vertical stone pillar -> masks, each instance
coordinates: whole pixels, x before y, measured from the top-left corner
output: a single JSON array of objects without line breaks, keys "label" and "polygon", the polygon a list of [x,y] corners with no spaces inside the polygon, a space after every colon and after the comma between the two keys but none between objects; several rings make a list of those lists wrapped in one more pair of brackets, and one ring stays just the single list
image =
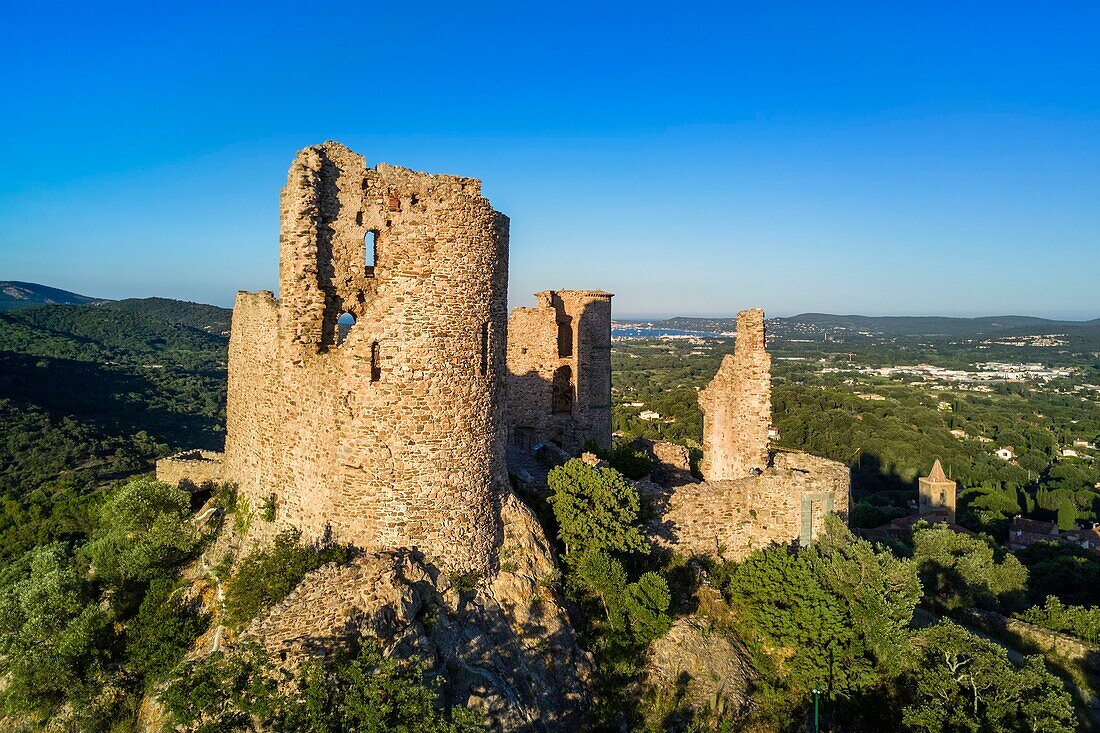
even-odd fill
[{"label": "vertical stone pillar", "polygon": [[704,415],[702,472],[708,481],[743,478],[753,469],[765,469],[769,463],[768,432],[771,420],[770,360],[765,341],[764,312],[759,309],[741,311],[738,315],[737,334],[734,354],[726,356],[713,380],[699,395],[699,403]]}]

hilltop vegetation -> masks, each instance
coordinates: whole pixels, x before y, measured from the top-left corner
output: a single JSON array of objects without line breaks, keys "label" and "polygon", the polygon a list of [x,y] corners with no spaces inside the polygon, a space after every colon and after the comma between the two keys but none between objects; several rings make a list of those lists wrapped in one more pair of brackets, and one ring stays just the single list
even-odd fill
[{"label": "hilltop vegetation", "polygon": [[221,449],[224,421],[226,337],[220,332],[228,321],[229,310],[154,299],[94,305],[52,305],[0,314],[0,557],[9,558],[43,541],[72,539],[86,531],[103,489],[112,482],[149,469],[154,459],[175,449],[196,446]]},{"label": "hilltop vegetation", "polygon": [[[189,494],[144,478],[154,458],[180,447],[222,447],[227,310],[153,299],[83,306],[50,306],[0,314],[0,557],[0,666],[10,682],[0,695],[6,725],[94,732],[132,730],[141,698],[156,695],[172,722],[198,730],[247,730],[261,720],[283,731],[484,730],[482,717],[436,704],[447,683],[414,660],[399,664],[369,642],[288,672],[253,646],[185,662],[189,650],[207,644],[218,624],[237,631],[287,595],[311,569],[351,558],[347,547],[306,545],[289,533],[264,549],[199,573],[200,557],[219,531],[266,519],[258,508],[239,507],[230,488],[217,489],[202,522]],[[533,501],[560,558],[560,590],[570,601],[572,621],[596,665],[590,688],[597,731],[805,731],[818,688],[823,718],[835,730],[963,731],[1083,729],[1082,707],[1066,690],[1088,691],[1092,673],[1054,656],[1011,660],[1006,649],[959,624],[973,607],[1016,617],[1090,641],[1097,639],[1100,558],[1084,550],[1041,544],[1010,556],[988,536],[964,537],[940,527],[918,526],[910,544],[873,546],[834,521],[817,544],[797,552],[783,546],[756,552],[738,563],[652,552],[641,536],[648,508],[633,484],[617,471],[573,461],[550,474],[551,499]],[[1100,364],[1089,353],[1042,354],[1081,371],[1075,378],[1040,386],[1006,385],[988,393],[929,389],[911,379],[822,370],[892,363],[973,364],[973,354],[958,344],[871,341],[852,356],[852,343],[774,343],[774,408],[782,443],[850,462],[856,473],[856,523],[875,524],[908,509],[916,478],[938,456],[961,485],[961,522],[997,538],[1015,511],[1034,516],[1088,521],[1097,515],[1094,463],[1056,455],[1067,440],[1100,438],[1100,419],[1073,386],[1096,380]],[[615,428],[629,435],[671,438],[697,449],[702,426],[695,391],[710,379],[730,342],[617,342],[614,355]],[[654,681],[654,646],[689,623],[744,664],[747,679],[699,697]],[[988,444],[951,436],[952,427],[1015,445],[1017,464],[993,458]],[[621,446],[608,457],[631,477],[645,474],[644,458]],[[641,420],[632,400],[661,413],[661,420]],[[214,603],[213,578],[225,589],[224,607]],[[301,693],[286,693],[291,678]]]}]

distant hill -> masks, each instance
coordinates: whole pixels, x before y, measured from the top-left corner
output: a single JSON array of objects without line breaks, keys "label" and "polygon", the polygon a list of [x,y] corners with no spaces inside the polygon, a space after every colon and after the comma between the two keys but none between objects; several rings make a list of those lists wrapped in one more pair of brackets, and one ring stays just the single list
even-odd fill
[{"label": "distant hill", "polygon": [[89,304],[106,302],[102,299],[98,299],[59,289],[38,284],[16,281],[0,281],[0,312],[4,312],[47,304]]},{"label": "distant hill", "polygon": [[229,336],[232,310],[220,307],[192,302],[152,297],[154,298],[128,299],[103,303],[99,307],[104,309],[161,320],[170,323],[187,326],[217,335]]},{"label": "distant hill", "polygon": [[[968,338],[1010,335],[1039,334],[1070,330],[1075,332],[1100,330],[1100,318],[1089,321],[1063,321],[1015,315],[968,318],[944,317],[875,317],[856,315],[838,315],[815,313],[807,313],[785,318],[768,319],[774,324],[782,326],[808,325],[828,330],[840,330],[852,332],[864,332],[885,337],[943,336],[957,338]],[[662,327],[697,331],[732,332],[736,326],[736,318],[710,318],[676,317],[654,324]]]}]

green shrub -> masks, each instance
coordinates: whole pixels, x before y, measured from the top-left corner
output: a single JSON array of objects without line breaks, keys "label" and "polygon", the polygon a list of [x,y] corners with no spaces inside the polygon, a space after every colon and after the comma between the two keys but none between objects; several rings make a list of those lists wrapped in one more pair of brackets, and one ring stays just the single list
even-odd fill
[{"label": "green shrub", "polygon": [[7,676],[2,696],[5,709],[21,712],[46,711],[67,698],[91,698],[99,686],[113,645],[113,638],[107,616],[95,601],[88,585],[74,569],[71,559],[63,545],[49,545],[32,550],[14,566],[7,569],[0,593],[0,653],[3,673]]},{"label": "green shrub", "polygon": [[321,548],[300,544],[300,533],[296,530],[288,530],[278,535],[271,548],[253,554],[241,560],[234,575],[229,582],[226,594],[225,607],[227,624],[240,627],[287,596],[309,572],[331,562],[344,563],[350,558],[350,551],[346,546],[336,545]]},{"label": "green shrub", "polygon": [[169,579],[159,578],[152,582],[134,618],[127,627],[127,655],[134,670],[148,682],[161,681],[176,666],[197,639],[207,628],[210,618],[191,605],[183,603],[173,592],[175,586]]},{"label": "green shrub", "polygon": [[652,469],[652,462],[648,455],[643,451],[633,448],[627,444],[616,444],[608,456],[608,461],[611,467],[617,470],[625,476],[631,479],[637,480],[649,475]]},{"label": "green shrub", "polygon": [[403,662],[385,658],[377,644],[367,641],[355,655],[305,664],[293,679],[298,691],[290,692],[290,676],[278,670],[256,645],[247,646],[237,654],[215,653],[202,660],[185,664],[180,675],[168,684],[159,697],[175,724],[201,733],[217,733],[234,730],[252,730],[257,719],[275,731],[355,731],[359,733],[470,733],[486,730],[482,716],[464,708],[442,709],[436,705],[439,695],[437,679],[425,682],[426,668],[420,661]]},{"label": "green shrub", "polygon": [[197,533],[187,521],[190,505],[190,495],[185,491],[145,477],[131,481],[113,494],[101,510],[99,525],[84,552],[91,562],[95,578],[117,587],[136,582],[147,582],[159,577],[174,574],[180,565],[192,556],[198,545]]},{"label": "green shrub", "polygon": [[274,522],[276,518],[276,508],[274,496],[270,496],[264,500],[261,506],[260,517],[267,522]]},{"label": "green shrub", "polygon": [[1049,596],[1043,606],[1032,607],[1021,613],[1015,614],[1018,618],[1054,631],[1070,634],[1094,645],[1100,638],[1100,608],[1071,605],[1064,605],[1056,596]]}]

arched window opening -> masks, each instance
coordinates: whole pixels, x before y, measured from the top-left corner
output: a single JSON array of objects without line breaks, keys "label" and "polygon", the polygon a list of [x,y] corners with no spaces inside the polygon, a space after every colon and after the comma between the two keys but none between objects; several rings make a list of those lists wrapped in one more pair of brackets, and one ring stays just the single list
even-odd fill
[{"label": "arched window opening", "polygon": [[378,242],[378,230],[370,230],[364,235],[365,268],[367,277],[373,277],[374,275],[378,254],[377,250]]},{"label": "arched window opening", "polygon": [[376,341],[372,343],[371,350],[370,379],[371,383],[380,381],[381,373],[380,350],[379,342]]},{"label": "arched window opening", "polygon": [[558,368],[554,373],[552,384],[552,414],[564,414],[571,413],[573,404],[573,395],[572,372],[571,367],[566,365]]},{"label": "arched window opening", "polygon": [[346,311],[341,313],[337,320],[335,339],[335,344],[340,345],[346,340],[352,328],[356,324],[356,319],[352,313]]}]

